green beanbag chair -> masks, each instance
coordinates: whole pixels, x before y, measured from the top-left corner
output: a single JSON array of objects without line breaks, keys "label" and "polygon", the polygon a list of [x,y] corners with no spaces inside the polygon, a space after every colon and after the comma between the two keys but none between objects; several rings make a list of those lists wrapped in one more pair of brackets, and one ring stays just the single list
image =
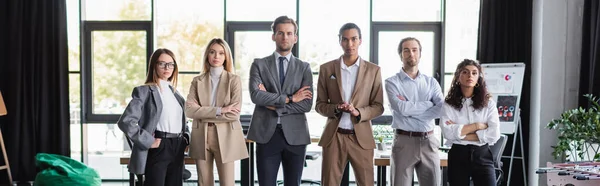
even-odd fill
[{"label": "green beanbag chair", "polygon": [[96,186],[101,186],[101,179],[98,173],[93,169],[80,162],[65,156],[53,154],[39,153],[36,156],[36,166],[41,170],[36,176],[34,184],[41,186],[67,185]]}]

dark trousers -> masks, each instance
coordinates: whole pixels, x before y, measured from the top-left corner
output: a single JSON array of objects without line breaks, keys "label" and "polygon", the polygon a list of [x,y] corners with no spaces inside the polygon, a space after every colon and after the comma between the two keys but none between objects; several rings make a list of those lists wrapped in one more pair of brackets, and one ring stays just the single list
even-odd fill
[{"label": "dark trousers", "polygon": [[276,186],[278,171],[281,163],[283,167],[284,179],[284,186],[296,186],[300,185],[303,168],[305,159],[306,145],[289,145],[285,139],[281,126],[278,125],[276,130],[268,143],[264,144],[257,143],[256,152],[256,157],[258,180],[260,186]]},{"label": "dark trousers", "polygon": [[182,173],[184,164],[184,152],[186,144],[182,136],[177,138],[163,138],[158,148],[154,148],[149,150],[146,164],[144,178],[145,176],[144,185],[147,186],[179,186],[183,185],[183,178]]},{"label": "dark trousers", "polygon": [[479,146],[471,145],[463,145],[453,144],[448,154],[448,172],[449,182],[451,186],[469,186],[472,179],[474,186],[496,186],[496,177],[494,169],[493,155],[488,145]]}]

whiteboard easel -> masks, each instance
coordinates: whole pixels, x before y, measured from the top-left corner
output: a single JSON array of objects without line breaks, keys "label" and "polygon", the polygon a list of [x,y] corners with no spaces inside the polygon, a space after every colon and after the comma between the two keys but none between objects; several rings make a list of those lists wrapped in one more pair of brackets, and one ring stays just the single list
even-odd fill
[{"label": "whiteboard easel", "polygon": [[[496,102],[498,108],[500,121],[500,132],[506,134],[513,134],[513,141],[510,156],[502,156],[502,158],[510,158],[507,185],[510,185],[512,173],[513,161],[516,159],[521,160],[523,175],[524,185],[527,185],[526,178],[526,174],[523,155],[523,139],[519,105],[524,77],[525,67],[525,63],[498,63],[494,64],[482,64],[484,75],[488,91]],[[514,156],[517,138],[517,134],[520,139],[521,156]],[[519,133],[515,133],[517,129]]]},{"label": "whiteboard easel", "polygon": [[483,71],[483,76],[486,82],[488,92],[491,93],[492,96],[497,105],[499,111],[500,127],[500,132],[506,134],[513,134],[517,130],[518,118],[520,112],[519,105],[525,70],[525,63],[497,63],[495,64],[481,64]]}]

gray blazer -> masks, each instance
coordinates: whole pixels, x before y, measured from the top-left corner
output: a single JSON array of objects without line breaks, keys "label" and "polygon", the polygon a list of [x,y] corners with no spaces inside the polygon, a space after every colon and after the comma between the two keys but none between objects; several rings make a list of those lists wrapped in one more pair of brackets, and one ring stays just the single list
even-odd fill
[{"label": "gray blazer", "polygon": [[[305,113],[310,111],[313,103],[313,99],[308,99],[295,103],[290,103],[286,104],[285,100],[288,95],[292,95],[298,90],[304,86],[310,86],[310,91],[313,92],[313,87],[312,72],[309,63],[303,61],[293,56],[290,59],[286,73],[283,87],[280,87],[278,72],[276,65],[275,55],[273,54],[264,58],[254,60],[250,70],[249,88],[252,102],[256,105],[253,113],[247,138],[258,143],[267,143],[271,138],[276,128],[278,115],[281,117],[282,130],[288,144],[293,145],[301,145],[310,144],[310,137]],[[257,86],[262,83],[268,91],[261,91]],[[264,106],[273,106],[277,108],[276,111],[270,110]]]},{"label": "gray blazer", "polygon": [[[128,166],[129,172],[137,174],[144,174],[148,152],[155,139],[152,135],[156,129],[163,108],[158,87],[154,85],[143,85],[134,88],[132,94],[132,99],[118,121],[118,126],[127,136],[133,143],[132,152]],[[182,112],[182,131],[185,138],[189,140],[189,130],[185,123],[185,117]],[[175,90],[174,92],[175,96],[182,107],[183,111],[184,99]],[[172,91],[174,88],[170,87]]]}]

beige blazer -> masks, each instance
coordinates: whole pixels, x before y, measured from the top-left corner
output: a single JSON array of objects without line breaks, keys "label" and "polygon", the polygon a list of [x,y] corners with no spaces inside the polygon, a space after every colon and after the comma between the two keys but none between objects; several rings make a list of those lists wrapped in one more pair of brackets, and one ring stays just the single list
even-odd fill
[{"label": "beige blazer", "polygon": [[[351,100],[347,101],[353,104],[355,108],[359,110],[360,114],[360,118],[356,117],[350,117],[354,126],[355,134],[359,144],[364,149],[375,149],[375,144],[371,124],[371,120],[381,115],[384,111],[383,104],[383,91],[380,67],[370,62],[361,59],[361,63],[359,67],[355,88],[351,95]],[[321,65],[319,75],[317,89],[316,112],[328,118],[323,132],[318,145],[325,147],[329,145],[337,133],[337,130],[342,113],[335,113],[337,105],[344,102],[343,97],[341,76],[341,67],[340,60],[337,59]]]},{"label": "beige blazer", "polygon": [[198,76],[193,79],[185,105],[185,115],[193,120],[192,130],[189,151],[189,156],[195,159],[205,160],[207,151],[205,149],[208,123],[214,123],[217,129],[219,145],[221,152],[221,160],[225,163],[247,158],[248,154],[242,129],[239,114],[226,113],[216,117],[217,107],[224,107],[237,102],[237,107],[241,108],[241,102],[242,90],[240,77],[224,70],[221,75],[216,96],[216,107],[211,107],[211,82],[209,73],[205,73]]}]

